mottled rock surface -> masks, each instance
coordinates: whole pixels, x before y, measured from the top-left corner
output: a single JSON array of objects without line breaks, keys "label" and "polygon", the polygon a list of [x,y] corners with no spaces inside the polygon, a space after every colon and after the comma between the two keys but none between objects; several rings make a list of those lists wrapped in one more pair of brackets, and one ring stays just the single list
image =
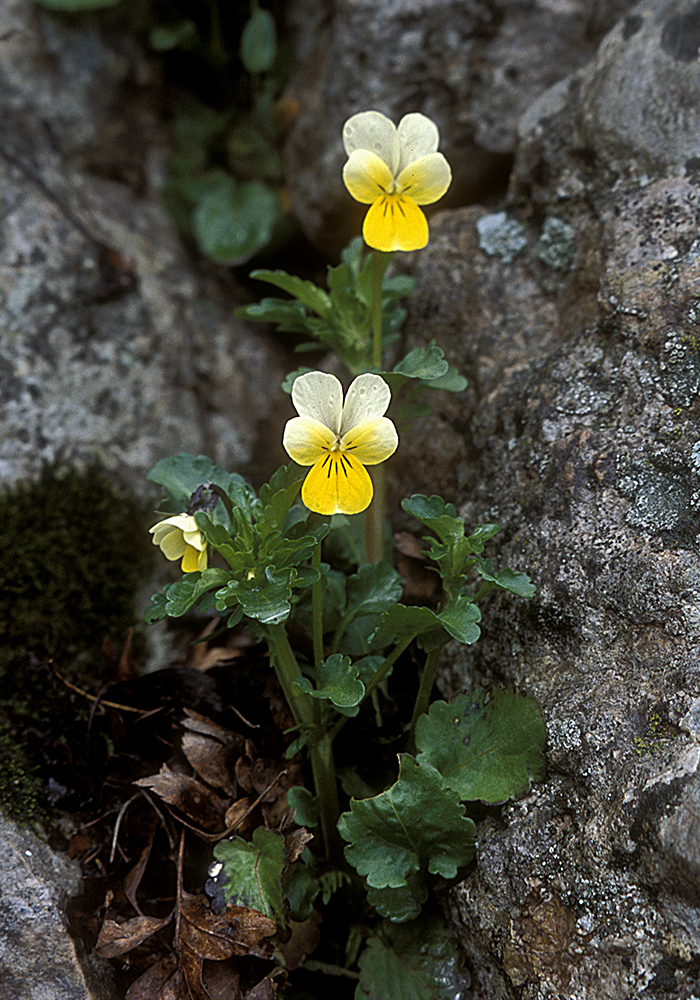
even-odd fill
[{"label": "mottled rock surface", "polygon": [[397,119],[409,111],[421,111],[437,121],[442,134],[441,148],[451,162],[455,181],[445,204],[462,204],[503,190],[517,142],[518,121],[529,105],[553,84],[588,62],[605,32],[631,7],[630,0],[511,3],[501,0],[345,0],[311,11],[306,0],[294,3],[292,17],[297,34],[297,47],[305,59],[288,91],[299,103],[300,113],[286,146],[287,170],[292,206],[309,238],[334,254],[357,232],[364,210],[354,205],[342,186],[341,173],[344,157],[340,139],[343,122],[354,112],[375,108]]},{"label": "mottled rock surface", "polygon": [[[591,66],[541,100],[549,115],[527,115],[509,203],[497,212],[475,207],[435,218],[430,246],[413,260],[418,286],[406,329],[410,345],[436,337],[471,382],[462,399],[444,399],[425,427],[415,451],[406,442],[396,462],[401,494],[418,489],[454,497],[468,524],[491,519],[502,524],[500,559],[531,574],[539,592],[530,603],[501,597],[484,610],[483,641],[446,659],[442,685],[446,693],[483,682],[509,684],[538,698],[547,719],[549,775],[527,798],[486,819],[480,829],[477,869],[449,898],[475,982],[474,996],[496,1000],[654,1000],[700,996],[700,857],[698,843],[700,780],[700,293],[699,188],[689,162],[699,62],[667,53],[668,38],[681,23],[689,33],[700,6],[676,0],[641,4],[608,36]],[[643,137],[634,95],[645,105],[660,135]],[[582,150],[573,121],[584,121],[595,157]],[[448,463],[431,464],[433,439]],[[600,94],[626,85],[626,99]]]},{"label": "mottled rock surface", "polygon": [[[143,189],[98,176],[92,144],[112,120],[125,127],[134,111],[127,86],[136,86],[137,69],[100,36],[92,20],[65,21],[43,13],[27,0],[0,6],[3,57],[0,68],[0,477],[5,483],[36,474],[43,461],[60,457],[72,463],[96,455],[123,483],[142,490],[145,472],[161,457],[181,451],[204,452],[231,469],[251,461],[258,429],[277,399],[269,387],[280,383],[284,368],[263,336],[230,318],[235,300],[212,282],[205,284],[192,268],[164,210],[143,176]],[[156,128],[148,116],[139,123],[145,130]],[[159,132],[150,132],[157,153]],[[70,72],[77,59],[81,72]],[[112,145],[124,145],[117,135]]]},{"label": "mottled rock surface", "polygon": [[0,816],[0,996],[9,1000],[118,1000],[109,965],[94,957],[88,960],[68,935],[65,920],[65,898],[80,890],[80,871],[76,863],[56,854],[33,833]]}]

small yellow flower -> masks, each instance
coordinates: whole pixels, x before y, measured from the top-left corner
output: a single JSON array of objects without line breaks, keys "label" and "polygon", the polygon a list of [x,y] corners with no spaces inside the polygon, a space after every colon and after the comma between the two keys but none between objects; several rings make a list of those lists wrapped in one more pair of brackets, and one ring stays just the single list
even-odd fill
[{"label": "small yellow flower", "polygon": [[343,143],[349,158],[343,170],[343,178],[348,191],[357,201],[370,205],[363,227],[363,236],[369,246],[381,251],[414,250],[426,246],[429,236],[428,223],[419,205],[431,204],[443,196],[451,183],[452,175],[448,162],[442,154],[437,152],[439,133],[434,121],[419,113],[411,113],[402,118],[397,128],[389,118],[377,111],[366,111],[354,115],[344,124]]},{"label": "small yellow flower", "polygon": [[167,559],[173,561],[182,558],[181,565],[183,572],[203,571],[207,566],[207,543],[197,525],[193,516],[184,513],[165,519],[148,530],[153,534],[153,544],[158,545]]},{"label": "small yellow flower", "polygon": [[291,458],[301,465],[312,466],[302,486],[302,500],[310,510],[327,515],[337,513],[352,514],[361,512],[369,506],[373,493],[372,481],[364,466],[383,462],[397,449],[398,437],[393,422],[384,416],[391,399],[390,387],[379,375],[361,374],[350,385],[343,404],[342,384],[334,375],[318,372],[309,372],[295,379],[292,390],[292,400],[299,416],[288,421],[284,430],[283,444]]}]

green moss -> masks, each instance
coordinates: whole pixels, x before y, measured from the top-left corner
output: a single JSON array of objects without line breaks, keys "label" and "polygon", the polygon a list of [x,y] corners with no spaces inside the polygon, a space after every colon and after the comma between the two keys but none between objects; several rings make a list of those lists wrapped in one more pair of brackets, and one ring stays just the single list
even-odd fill
[{"label": "green moss", "polygon": [[31,825],[41,822],[45,817],[45,811],[43,803],[42,784],[34,766],[30,763],[23,749],[11,734],[7,724],[0,724],[0,810],[6,815],[20,823]]},{"label": "green moss", "polygon": [[0,523],[3,527],[0,543],[0,633],[4,638],[0,654],[0,678],[11,663],[28,655],[55,657],[62,662],[99,651],[107,637],[120,649],[128,627],[135,623],[134,595],[152,566],[145,510],[133,500],[120,493],[100,466],[94,465],[80,472],[59,466],[46,467],[38,481],[0,493]]}]

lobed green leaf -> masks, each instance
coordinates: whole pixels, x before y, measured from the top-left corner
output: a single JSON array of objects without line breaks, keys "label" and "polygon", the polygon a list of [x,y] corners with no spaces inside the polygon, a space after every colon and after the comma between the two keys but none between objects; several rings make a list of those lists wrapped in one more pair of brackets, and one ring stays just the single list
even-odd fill
[{"label": "lobed green leaf", "polygon": [[458,794],[447,786],[438,771],[429,764],[419,766],[410,755],[401,755],[399,776],[395,784],[379,795],[358,801],[351,800],[351,810],[341,816],[338,826],[341,835],[348,843],[345,852],[346,858],[360,874],[366,876],[369,887],[379,889],[405,887],[411,874],[427,871],[448,878],[454,878],[459,868],[469,862],[474,857],[475,829],[473,821],[465,816]]},{"label": "lobed green leaf", "polygon": [[341,708],[353,708],[359,704],[365,694],[365,687],[358,676],[359,670],[358,665],[351,662],[350,657],[337,654],[333,654],[316,666],[316,687],[306,678],[297,679],[295,683],[300,689],[315,699],[328,700],[334,705]]},{"label": "lobed green leaf", "polygon": [[488,804],[496,804],[526,793],[533,781],[541,780],[545,771],[544,747],[546,740],[546,729],[541,710],[534,699],[519,695],[511,690],[493,690],[490,700],[481,688],[471,696],[460,695],[451,702],[438,701],[432,704],[427,714],[420,717],[416,727],[416,743],[419,750],[418,761],[422,764],[430,764],[440,772],[447,786],[456,791],[462,800],[479,800]]},{"label": "lobed green leaf", "polygon": [[378,935],[370,938],[359,960],[362,989],[367,1000],[451,1000],[464,995],[464,975],[460,968],[460,957],[454,937],[440,920],[433,918],[422,918],[406,924],[381,924]]},{"label": "lobed green leaf", "polygon": [[481,613],[479,609],[473,602],[471,598],[465,595],[460,595],[455,599],[437,616],[440,622],[452,637],[465,644],[470,644],[476,642],[480,635],[480,629],[477,623],[481,620]]},{"label": "lobed green leaf", "polygon": [[217,263],[236,265],[248,260],[269,243],[275,226],[283,216],[278,195],[265,182],[253,180],[240,184],[231,176],[222,173],[217,176],[217,182],[197,203],[192,216],[194,234],[203,253]]},{"label": "lobed green leaf", "polygon": [[258,826],[253,833],[252,842],[247,842],[237,837],[219,842],[213,849],[213,856],[223,863],[229,882],[224,889],[229,903],[247,907],[263,913],[281,926],[285,924],[284,904],[281,880],[285,865],[284,839],[278,834]]}]

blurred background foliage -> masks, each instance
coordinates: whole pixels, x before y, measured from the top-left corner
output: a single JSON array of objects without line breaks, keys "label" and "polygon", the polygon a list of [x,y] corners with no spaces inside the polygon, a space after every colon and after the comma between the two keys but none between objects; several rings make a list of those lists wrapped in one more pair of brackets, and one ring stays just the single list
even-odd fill
[{"label": "blurred background foliage", "polygon": [[151,51],[161,56],[167,81],[176,87],[179,95],[173,118],[173,151],[162,196],[181,234],[193,240],[204,255],[217,263],[234,266],[245,263],[262,251],[283,246],[295,233],[295,226],[286,204],[280,153],[282,133],[294,116],[294,107],[281,96],[293,65],[290,47],[280,43],[278,28],[284,8],[283,0],[266,0],[266,7],[253,0],[154,0],[145,6],[141,0],[35,0],[37,5],[68,17],[118,7],[133,23],[135,32],[144,36]]}]

